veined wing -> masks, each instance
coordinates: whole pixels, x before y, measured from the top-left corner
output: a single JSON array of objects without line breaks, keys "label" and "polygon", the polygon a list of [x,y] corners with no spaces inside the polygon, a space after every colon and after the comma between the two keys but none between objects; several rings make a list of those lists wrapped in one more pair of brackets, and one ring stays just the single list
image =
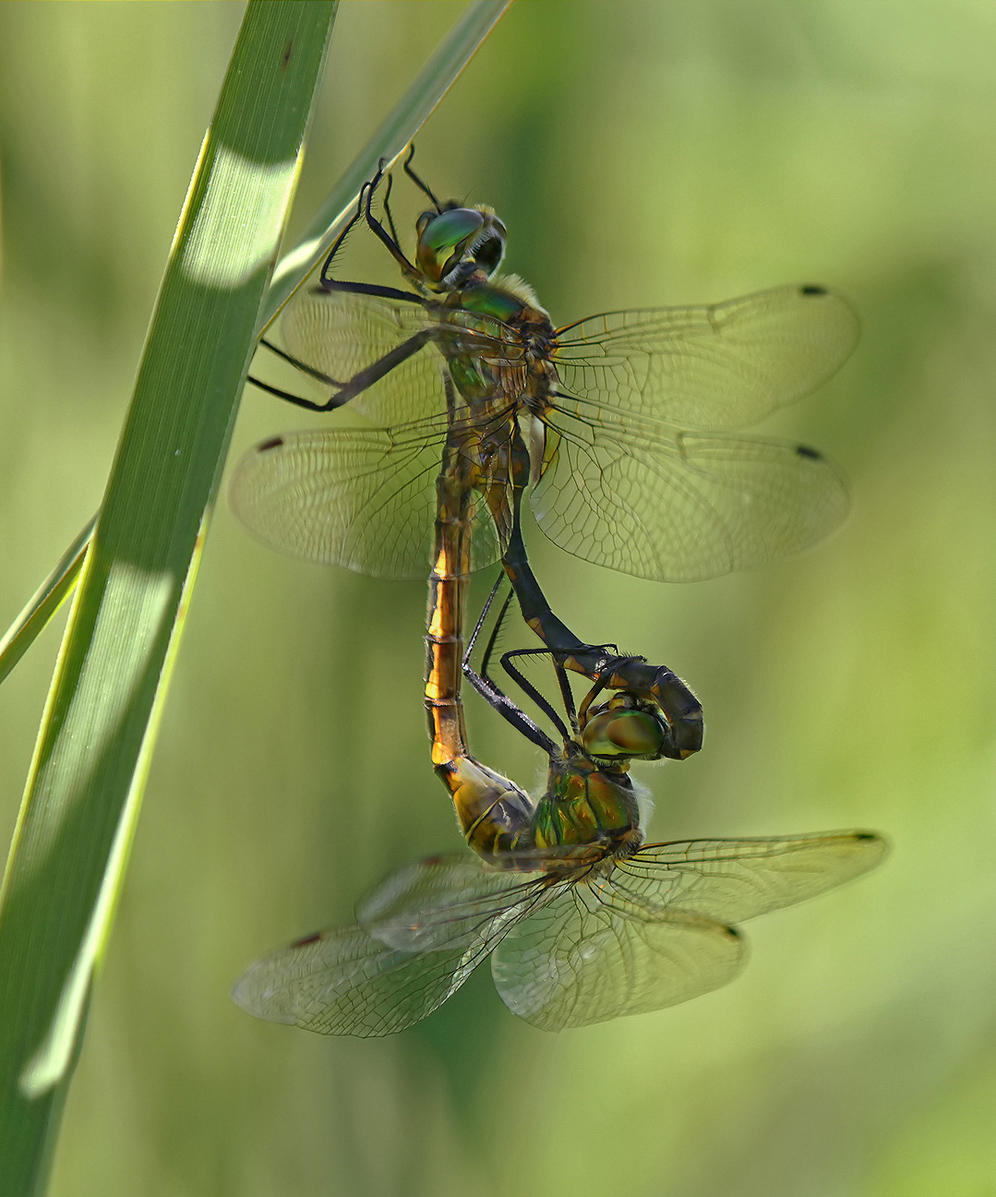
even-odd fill
[{"label": "veined wing", "polygon": [[557,545],[585,560],[658,581],[694,581],[752,567],[816,544],[845,518],[848,505],[846,490],[835,468],[815,451],[793,443],[684,434],[648,417],[602,413],[606,420],[595,425],[577,416],[558,398],[558,408],[548,414],[547,464],[529,498],[539,526]]},{"label": "veined wing", "polygon": [[[486,354],[494,363],[514,367],[523,357],[510,328],[488,317],[430,305],[342,291],[311,288],[297,295],[281,319],[281,334],[290,357],[341,385],[368,370],[377,373],[377,363],[390,363],[390,368],[350,400],[350,406],[381,427],[402,425],[447,413],[443,380],[446,357],[461,353],[473,357]],[[326,397],[339,388],[323,386]]]},{"label": "veined wing", "polygon": [[485,939],[494,943],[506,927],[535,909],[552,887],[550,878],[540,874],[487,869],[479,859],[465,855],[430,857],[400,870],[374,891],[357,909],[357,923],[376,939],[399,951],[424,951],[462,945],[468,947]]},{"label": "veined wing", "polygon": [[887,849],[880,836],[866,832],[840,832],[777,839],[707,840],[645,846],[605,876],[592,873],[589,878],[556,893],[549,902],[511,927],[491,958],[495,984],[510,1010],[542,1029],[557,1030],[663,1008],[717,988],[731,980],[743,963],[746,945],[732,923],[805,900],[844,883],[877,866]]},{"label": "veined wing", "polygon": [[540,909],[511,928],[492,955],[492,973],[498,993],[513,1012],[540,1029],[554,1031],[661,1009],[690,999],[732,981],[745,959],[745,942],[733,927],[682,910],[654,912],[651,918],[636,905],[608,902],[606,880],[596,878],[566,887]]},{"label": "veined wing", "polygon": [[[395,351],[411,339],[425,336],[436,322],[420,304],[314,287],[298,292],[281,318],[280,330],[286,350],[296,361],[341,385]],[[441,373],[442,361],[432,344],[427,343],[399,362],[381,378],[351,400],[351,406],[379,425],[403,424],[429,416],[445,414],[445,397]],[[339,387],[317,383],[327,396]]]},{"label": "veined wing", "polygon": [[346,1034],[364,1037],[397,1033],[428,1015],[460,987],[482,958],[463,946],[424,953],[408,953],[392,949],[354,925],[327,931],[278,951],[254,963],[238,981],[230,996],[239,1007],[258,1018],[297,1026],[323,1034]]},{"label": "veined wing", "polygon": [[620,896],[660,910],[678,908],[724,922],[738,922],[806,900],[845,883],[878,866],[888,850],[884,838],[867,831],[846,831],[779,838],[706,840],[644,845],[631,857],[618,863],[610,878]]},{"label": "veined wing", "polygon": [[596,315],[558,331],[557,367],[564,392],[582,403],[592,419],[604,408],[651,415],[684,430],[723,430],[747,425],[814,390],[840,367],[855,347],[859,330],[857,317],[844,299],[822,288],[796,285],[782,287],[713,305],[681,308],[637,309]]},{"label": "veined wing", "polygon": [[[436,479],[439,474],[447,423],[437,418],[394,429],[332,429],[288,434],[262,442],[242,458],[230,481],[230,504],[237,515],[256,536],[273,547],[310,560],[343,566],[368,575],[395,578],[425,578],[429,570],[436,505]],[[477,569],[498,560],[501,550],[495,525],[480,494],[471,497],[471,566]]]},{"label": "veined wing", "polygon": [[369,924],[334,929],[306,938],[251,965],[231,993],[237,1005],[258,1017],[322,1033],[378,1036],[398,1032],[427,1016],[455,992],[514,922],[518,912],[531,910],[545,896],[507,874],[486,872],[480,864],[456,858],[434,858],[400,871],[375,892],[364,905]]}]

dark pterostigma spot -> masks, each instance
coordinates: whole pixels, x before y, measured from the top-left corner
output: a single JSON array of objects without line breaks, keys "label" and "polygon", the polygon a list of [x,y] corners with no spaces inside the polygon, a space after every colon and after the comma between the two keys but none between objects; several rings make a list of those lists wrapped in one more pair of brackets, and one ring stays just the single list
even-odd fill
[{"label": "dark pterostigma spot", "polygon": [[823,455],[818,451],[806,445],[800,444],[796,446],[796,452],[799,456],[813,460],[823,460]]},{"label": "dark pterostigma spot", "polygon": [[824,295],[828,293],[825,288],[821,286],[812,284],[800,286],[799,291],[801,295]]},{"label": "dark pterostigma spot", "polygon": [[315,932],[296,941],[290,946],[293,948],[299,948],[315,942],[321,939],[321,932]]},{"label": "dark pterostigma spot", "polygon": [[284,438],[279,435],[261,443],[258,447],[258,451],[262,452],[280,447],[284,444]]}]

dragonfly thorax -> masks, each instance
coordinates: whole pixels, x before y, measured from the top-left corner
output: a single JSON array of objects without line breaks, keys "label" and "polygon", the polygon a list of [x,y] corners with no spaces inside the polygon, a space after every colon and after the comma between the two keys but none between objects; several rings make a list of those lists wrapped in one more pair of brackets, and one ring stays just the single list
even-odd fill
[{"label": "dragonfly thorax", "polygon": [[537,804],[533,820],[533,840],[539,849],[573,845],[601,845],[608,856],[630,855],[642,841],[639,804],[631,781],[621,769],[601,766],[584,755],[577,754],[551,763],[548,788]]}]

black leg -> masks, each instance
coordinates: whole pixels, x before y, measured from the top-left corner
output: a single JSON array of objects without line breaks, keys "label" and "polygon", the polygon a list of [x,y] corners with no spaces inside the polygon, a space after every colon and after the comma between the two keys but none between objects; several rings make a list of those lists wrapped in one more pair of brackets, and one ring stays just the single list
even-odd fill
[{"label": "black leg", "polygon": [[411,164],[415,151],[414,143],[412,143],[407,156],[403,164],[403,168],[406,174],[415,184],[429,199],[438,212],[442,211],[440,203],[436,196],[418,174],[412,169]]},{"label": "black leg", "polygon": [[486,647],[481,672],[474,671],[469,660],[495,597],[503,580],[500,576],[490,594],[473,633],[469,639],[462,666],[464,675],[477,692],[504,718],[531,742],[553,757],[558,751],[554,741],[501,690],[488,675],[487,670],[500,627],[513,597],[510,593],[503,605]]}]

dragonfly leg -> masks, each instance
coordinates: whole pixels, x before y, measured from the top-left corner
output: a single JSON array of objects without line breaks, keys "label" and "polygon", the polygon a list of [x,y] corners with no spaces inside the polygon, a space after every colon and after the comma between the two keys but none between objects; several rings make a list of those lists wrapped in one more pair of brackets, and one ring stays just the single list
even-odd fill
[{"label": "dragonfly leg", "polygon": [[375,186],[380,176],[379,169],[375,179],[363,184],[359,193],[356,211],[336,238],[330,249],[324,262],[319,276],[320,282],[324,285],[329,277],[328,272],[333,262],[351,231],[362,217],[365,209],[365,194],[368,188]]},{"label": "dragonfly leg", "polygon": [[[565,741],[577,740],[580,735],[580,730],[574,697],[561,662],[557,658],[557,654],[548,649],[522,649],[506,652],[500,658],[503,669],[546,715],[555,725]],[[570,731],[550,703],[511,661],[519,656],[547,656],[551,658],[556,672],[562,700],[570,725]]]},{"label": "dragonfly leg", "polygon": [[[503,604],[484,653],[480,673],[471,666],[470,659],[487,616],[503,579],[500,575],[483,609],[475,629],[468,642],[462,665],[463,674],[478,693],[505,719],[531,742],[551,756],[556,753],[557,747],[551,738],[499,688],[489,673],[490,660],[500,628],[514,595],[510,592]],[[553,708],[526,680],[522,678],[523,689],[533,697],[563,735],[568,738],[566,729]]]},{"label": "dragonfly leg", "polygon": [[414,170],[411,165],[415,152],[415,145],[411,142],[407,156],[403,164],[403,169],[406,174],[415,184],[429,199],[437,210],[441,212],[441,205],[439,200],[424,181]]},{"label": "dragonfly leg", "polygon": [[406,360],[422,349],[432,338],[432,330],[424,330],[414,335],[344,382],[338,382],[315,370],[307,368],[282,351],[276,350],[278,354],[320,381],[338,388],[331,397],[322,403],[278,389],[251,376],[247,380],[267,392],[303,408],[316,412],[327,412],[342,406],[377,382]]},{"label": "dragonfly leg", "polygon": [[[394,258],[406,278],[419,277],[419,271],[404,253],[396,237],[392,235],[374,215],[372,209],[373,197],[384,176],[383,167],[384,161],[382,158],[377,173],[366,189],[366,202],[364,208],[364,216],[367,226],[382,242]],[[393,233],[393,221],[388,207],[388,220]]]},{"label": "dragonfly leg", "polygon": [[509,543],[501,562],[518,599],[524,620],[566,668],[588,677],[596,686],[631,693],[638,700],[658,706],[668,727],[661,755],[680,760],[701,749],[703,736],[702,706],[687,685],[669,667],[649,665],[644,657],[615,655],[607,650],[615,646],[592,645],[580,640],[552,610],[530,567],[521,534],[519,515],[520,489],[516,488]]},{"label": "dragonfly leg", "polygon": [[395,225],[389,203],[391,192],[393,188],[393,175],[388,174],[387,179],[387,183],[382,204],[392,239],[396,245],[401,243]]}]

